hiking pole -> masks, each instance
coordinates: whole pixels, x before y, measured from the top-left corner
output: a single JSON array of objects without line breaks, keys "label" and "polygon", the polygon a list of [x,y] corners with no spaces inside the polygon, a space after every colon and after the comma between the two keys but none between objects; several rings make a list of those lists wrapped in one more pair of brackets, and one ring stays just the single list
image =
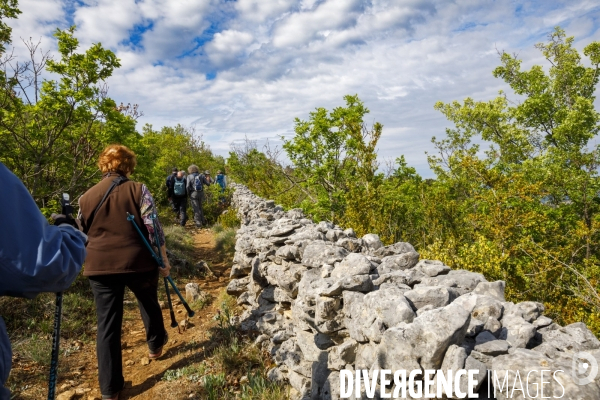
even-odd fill
[{"label": "hiking pole", "polygon": [[[167,278],[163,278],[169,308],[170,312],[171,322],[171,327],[173,328],[178,326],[175,316],[174,310],[172,304],[168,282]],[[158,239],[156,221],[156,214],[152,214],[149,218],[153,221],[155,244],[159,250],[158,253],[160,260],[160,266],[164,269],[164,261],[162,257],[162,253],[160,250],[160,245]]]},{"label": "hiking pole", "polygon": [[[55,395],[58,369],[58,363],[60,340],[60,329],[62,312],[63,296],[63,292],[57,292],[56,297],[54,319],[52,345],[48,393],[48,400],[55,400]],[[73,214],[73,209],[70,203],[70,197],[68,193],[63,193],[61,201],[61,214],[67,216]]]},{"label": "hiking pole", "polygon": [[[148,241],[144,236],[140,229],[137,225],[134,220],[134,216],[128,213],[127,214],[127,220],[131,222],[142,239],[143,242],[150,251],[152,256],[159,266],[159,267],[164,268],[164,266],[162,263],[162,259],[158,257],[154,250],[152,248]],[[181,301],[187,312],[189,317],[193,317],[195,313],[189,306],[183,297],[170,276],[166,277],[166,278],[171,285]]]}]

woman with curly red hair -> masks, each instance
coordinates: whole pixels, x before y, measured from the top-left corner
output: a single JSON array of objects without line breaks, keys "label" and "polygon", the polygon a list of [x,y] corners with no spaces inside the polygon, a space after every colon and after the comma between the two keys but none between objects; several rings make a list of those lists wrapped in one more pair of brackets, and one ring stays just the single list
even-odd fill
[{"label": "woman with curly red hair", "polygon": [[[100,388],[103,399],[116,400],[124,385],[124,379],[122,369],[121,336],[124,291],[127,286],[136,296],[145,329],[150,359],[159,357],[168,339],[157,295],[159,274],[165,277],[169,275],[170,265],[166,254],[165,239],[160,223],[157,219],[155,232],[152,217],[157,214],[152,196],[145,185],[128,179],[136,165],[136,156],[128,147],[120,145],[109,145],[100,155],[98,165],[103,175],[102,180],[86,192],[80,199],[80,217],[84,231],[88,236],[87,255],[83,274],[88,277],[94,296],[98,321],[97,338],[97,352]],[[127,213],[133,214],[135,222],[151,243],[159,243],[165,266],[164,270],[159,268],[127,217]]]}]

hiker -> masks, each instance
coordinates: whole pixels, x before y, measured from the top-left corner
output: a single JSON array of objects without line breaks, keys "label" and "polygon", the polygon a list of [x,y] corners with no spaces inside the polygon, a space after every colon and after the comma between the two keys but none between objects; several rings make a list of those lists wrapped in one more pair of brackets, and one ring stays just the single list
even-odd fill
[{"label": "hiker", "polygon": [[[156,219],[156,232],[151,217],[156,214],[156,207],[152,196],[145,185],[128,179],[136,165],[136,155],[128,148],[121,145],[110,145],[100,154],[98,165],[103,175],[102,180],[82,195],[79,201],[82,226],[89,239],[88,253],[83,274],[88,277],[95,301],[98,324],[96,344],[99,384],[103,399],[118,400],[125,383],[122,366],[121,339],[124,291],[127,286],[136,296],[145,330],[150,360],[161,356],[168,337],[157,295],[159,274],[164,277],[169,275],[170,266],[166,253],[165,239],[160,222]],[[159,242],[165,268],[159,269],[156,262],[127,217],[127,213],[133,214],[135,222],[151,243]]]},{"label": "hiker", "polygon": [[213,179],[210,177],[210,173],[207,169],[204,173],[204,177],[207,185],[210,185],[215,183]]},{"label": "hiker", "polygon": [[220,170],[219,170],[216,177],[215,182],[216,183],[221,187],[221,192],[222,194],[225,190],[226,186],[226,178],[222,171]]},{"label": "hiker", "polygon": [[187,184],[185,176],[183,171],[178,171],[176,176],[173,181],[173,200],[175,211],[179,218],[179,222],[181,226],[185,226],[187,219]]},{"label": "hiker", "polygon": [[[0,162],[0,185],[3,189],[0,198],[0,268],[3,278],[0,282],[0,296],[8,296],[33,298],[41,292],[61,292],[67,289],[75,279],[80,271],[86,255],[86,236],[80,231],[73,217],[53,214],[54,226],[50,225],[21,181]],[[0,400],[11,399],[10,391],[4,386],[11,370],[12,351],[4,322],[0,316]]]},{"label": "hiker", "polygon": [[171,174],[167,176],[166,181],[167,195],[168,201],[174,213],[175,212],[177,211],[173,202],[173,183],[178,171],[178,167],[174,167],[172,168],[172,172]]},{"label": "hiker", "polygon": [[204,187],[207,183],[203,175],[199,173],[199,168],[195,165],[190,165],[188,168],[187,187],[193,212],[193,217],[196,228],[202,228],[203,224],[207,224],[203,214],[202,206],[205,199]]}]

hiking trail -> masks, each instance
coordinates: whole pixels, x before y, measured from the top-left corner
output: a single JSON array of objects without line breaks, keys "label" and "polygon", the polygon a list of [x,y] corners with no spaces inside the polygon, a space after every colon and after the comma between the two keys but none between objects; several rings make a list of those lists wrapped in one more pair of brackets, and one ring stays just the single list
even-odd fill
[{"label": "hiking trail", "polygon": [[[220,306],[216,300],[221,290],[226,287],[231,261],[215,250],[215,233],[209,229],[198,230],[190,228],[185,229],[194,236],[194,260],[198,261],[203,260],[208,262],[214,275],[199,276],[185,281],[176,279],[176,285],[185,297],[185,282],[198,282],[201,291],[209,294],[212,300],[203,309],[194,309],[195,316],[190,319],[177,296],[171,289],[171,294],[177,322],[181,324],[184,319],[188,321],[186,329],[179,327],[171,328],[168,306],[163,311],[165,326],[169,334],[169,340],[161,357],[156,360],[148,360],[148,350],[145,340],[145,333],[137,304],[132,293],[126,289],[122,336],[123,374],[126,382],[125,387],[120,396],[120,400],[191,399],[200,399],[198,392],[198,384],[183,379],[168,381],[162,379],[167,370],[176,370],[201,361],[210,359],[210,351],[218,344],[210,341],[209,329],[217,324],[214,317]],[[98,384],[95,337],[90,341],[84,342],[76,340],[62,341],[57,390],[57,400],[100,400],[101,396]],[[18,398],[29,399],[46,398],[47,385],[36,385],[22,392]],[[166,301],[162,279],[159,283],[159,301]],[[77,349],[66,355],[64,349]]]}]

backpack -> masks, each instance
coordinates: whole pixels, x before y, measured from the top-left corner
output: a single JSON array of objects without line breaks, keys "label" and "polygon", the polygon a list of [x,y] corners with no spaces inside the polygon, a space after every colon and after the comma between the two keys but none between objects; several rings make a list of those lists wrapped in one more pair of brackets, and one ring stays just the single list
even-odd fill
[{"label": "backpack", "polygon": [[194,176],[194,190],[198,191],[202,191],[203,189],[203,179],[200,175],[199,173],[195,173]]},{"label": "backpack", "polygon": [[179,197],[187,195],[186,194],[185,181],[186,180],[182,178],[181,180],[177,178],[174,179],[174,184],[173,188],[174,192],[174,195]]}]

